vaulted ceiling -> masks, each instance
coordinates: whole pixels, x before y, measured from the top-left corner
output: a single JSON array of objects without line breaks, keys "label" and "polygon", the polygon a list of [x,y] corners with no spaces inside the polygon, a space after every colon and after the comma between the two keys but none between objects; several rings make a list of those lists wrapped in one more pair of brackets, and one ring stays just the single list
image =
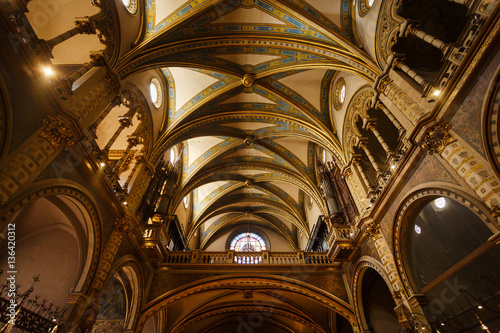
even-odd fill
[{"label": "vaulted ceiling", "polygon": [[[119,15],[121,36],[120,54],[111,65],[125,83],[136,85],[149,100],[149,83],[152,77],[160,78],[164,100],[159,109],[150,104],[154,127],[154,145],[148,154],[154,163],[173,149],[182,155],[182,173],[180,186],[176,187],[169,214],[179,213],[184,198],[188,196],[191,212],[187,214],[186,235],[191,239],[196,236],[198,245],[203,249],[220,236],[240,226],[260,227],[276,235],[293,250],[303,248],[299,235],[308,236],[318,216],[327,213],[318,185],[315,162],[323,148],[327,153],[327,159],[344,163],[346,157],[341,140],[348,100],[359,87],[372,84],[381,69],[374,59],[374,27],[381,1],[375,1],[368,15],[359,15],[359,4],[368,0],[308,0],[206,0],[139,1],[136,15],[127,14],[123,2],[116,0],[115,4]],[[346,99],[339,111],[333,107],[333,85],[341,76],[346,82]],[[48,37],[54,31],[44,27],[37,30]],[[71,54],[71,50],[62,53],[56,46],[55,53]],[[64,16],[64,9],[56,15]]]},{"label": "vaulted ceiling", "polygon": [[381,70],[374,60],[360,45],[355,26],[357,5],[349,1],[267,1],[257,0],[195,1],[146,1],[145,20],[141,40],[114,65],[123,80],[141,71],[158,70],[167,86],[164,115],[152,155],[159,157],[176,145],[183,149],[181,186],[176,188],[171,213],[175,213],[185,196],[190,196],[192,205],[192,218],[186,230],[188,238],[199,236],[199,247],[204,248],[224,232],[242,225],[261,227],[279,235],[293,250],[300,248],[299,234],[308,235],[319,214],[327,214],[316,179],[315,161],[319,146],[341,162],[345,157],[339,135],[343,123],[333,117],[332,83],[342,75],[370,85]]}]

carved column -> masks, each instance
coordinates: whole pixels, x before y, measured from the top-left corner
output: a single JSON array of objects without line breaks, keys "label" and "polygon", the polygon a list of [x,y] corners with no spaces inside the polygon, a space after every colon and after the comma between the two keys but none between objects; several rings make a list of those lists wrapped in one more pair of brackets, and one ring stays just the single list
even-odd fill
[{"label": "carved column", "polygon": [[89,17],[85,17],[83,18],[78,18],[75,22],[76,27],[47,41],[46,40],[47,45],[51,50],[57,45],[74,36],[78,34],[94,34],[96,33],[95,29],[92,24],[89,20]]},{"label": "carved column", "polygon": [[113,108],[121,104],[122,104],[122,102],[119,96],[116,96],[111,102],[104,110],[101,114],[94,122],[90,127],[90,129],[94,134],[100,124]]},{"label": "carved column", "polygon": [[129,233],[130,229],[129,221],[123,220],[117,220],[115,223],[115,227],[111,236],[107,243],[105,248],[100,257],[98,266],[88,293],[89,296],[84,304],[79,304],[79,306],[75,306],[69,314],[65,325],[67,332],[90,332],[95,322],[99,309],[99,305],[95,303],[98,293],[104,286],[104,284],[109,274],[114,274],[110,270],[123,238]]},{"label": "carved column", "polygon": [[389,158],[393,153],[389,146],[388,145],[382,137],[380,133],[377,129],[377,124],[376,120],[368,119],[365,118],[366,124],[365,126],[367,130],[371,131],[377,139],[386,153],[387,157]]},{"label": "carved column", "polygon": [[374,108],[382,110],[383,112],[388,118],[396,127],[398,131],[400,137],[403,135],[406,130],[405,129],[397,119],[383,103],[379,101],[377,101]]},{"label": "carved column", "polygon": [[359,141],[358,142],[359,148],[363,149],[373,167],[378,175],[382,174],[380,173],[382,172],[380,167],[373,156],[369,150],[367,146],[368,145],[367,138],[358,138]]},{"label": "carved column", "polygon": [[103,147],[103,152],[108,153],[110,149],[115,142],[119,135],[120,135],[124,128],[130,127],[132,124],[132,120],[133,116],[135,113],[135,111],[130,111],[125,114],[126,115],[120,117],[119,120],[119,126],[104,148]]},{"label": "carved column", "polygon": [[431,155],[435,153],[440,155],[443,159],[447,161],[450,165],[458,174],[485,203],[490,209],[495,217],[498,217],[497,211],[500,204],[500,181],[495,174],[486,168],[481,160],[474,151],[469,150],[465,147],[450,134],[451,125],[447,124],[439,124],[430,128],[423,139],[422,146]]},{"label": "carved column", "polygon": [[408,36],[413,36],[417,37],[438,48],[444,53],[446,52],[447,48],[449,48],[450,44],[444,42],[422,31],[417,29],[416,25],[409,25],[406,29],[405,33],[407,37]]},{"label": "carved column", "polygon": [[[50,165],[53,160],[61,151],[74,143],[76,138],[69,126],[59,119],[52,117],[44,120],[45,127],[41,129],[25,141],[31,144],[22,146],[17,149],[8,156],[8,162],[0,172],[0,207],[4,205],[23,186],[34,180],[39,173]],[[66,170],[57,169],[55,174],[59,177]]]},{"label": "carved column", "polygon": [[360,164],[360,158],[359,154],[354,154],[356,155],[353,155],[352,163],[360,175],[368,191],[372,191],[373,189],[372,185],[370,183],[366,174],[363,170]]},{"label": "carved column", "polygon": [[136,154],[135,161],[136,159],[135,164],[125,182],[123,187],[127,192],[128,188],[128,187],[138,168],[140,164],[142,164],[144,160],[144,156],[141,154]]},{"label": "carved column", "polygon": [[404,72],[420,85],[424,90],[430,85],[430,82],[426,80],[422,77],[416,72],[404,63],[404,58],[395,58],[392,64],[393,68],[397,68],[403,71]]},{"label": "carved column", "polygon": [[126,149],[124,153],[123,153],[121,157],[116,164],[113,169],[113,171],[118,172],[119,172],[121,166],[127,157],[130,152],[131,149],[136,146],[140,143],[140,137],[136,136],[130,136],[127,140],[128,144]]},{"label": "carved column", "polygon": [[91,61],[83,66],[75,72],[70,75],[69,77],[65,78],[65,79],[70,89],[76,80],[77,80],[90,70],[95,67],[98,66],[105,66],[105,62],[103,57],[102,54],[98,53],[94,53],[90,55],[91,59]]}]

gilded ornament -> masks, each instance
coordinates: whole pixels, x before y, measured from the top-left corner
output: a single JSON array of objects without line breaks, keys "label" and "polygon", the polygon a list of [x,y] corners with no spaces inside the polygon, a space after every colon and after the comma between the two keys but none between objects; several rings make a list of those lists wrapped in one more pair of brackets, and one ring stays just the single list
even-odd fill
[{"label": "gilded ornament", "polygon": [[118,234],[122,236],[126,236],[130,231],[130,227],[126,221],[121,219],[117,219],[115,222],[115,229]]},{"label": "gilded ornament", "polygon": [[427,132],[425,136],[421,145],[422,148],[426,149],[429,155],[433,155],[435,153],[441,153],[447,145],[453,142],[454,140],[448,132],[452,125],[449,124],[439,124],[430,128]]},{"label": "gilded ornament", "polygon": [[44,119],[43,121],[46,126],[45,130],[41,133],[41,136],[50,142],[50,143],[56,150],[62,148],[67,151],[68,146],[74,145],[76,138],[71,130],[65,123],[54,117],[50,117],[49,119]]},{"label": "gilded ornament", "polygon": [[366,235],[371,238],[377,238],[380,234],[381,233],[380,226],[376,223],[373,221],[365,225],[365,227],[363,230]]},{"label": "gilded ornament", "polygon": [[496,218],[500,217],[500,206],[498,204],[494,204],[490,209],[490,211],[493,217]]},{"label": "gilded ornament", "polygon": [[248,73],[244,75],[242,80],[243,86],[247,87],[247,88],[252,86],[254,81],[254,78],[252,74],[248,74]]}]

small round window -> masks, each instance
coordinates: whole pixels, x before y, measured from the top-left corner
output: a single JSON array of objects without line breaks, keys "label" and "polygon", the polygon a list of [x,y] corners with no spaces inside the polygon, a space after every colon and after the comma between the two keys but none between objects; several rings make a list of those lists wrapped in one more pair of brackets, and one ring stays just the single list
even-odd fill
[{"label": "small round window", "polygon": [[137,0],[122,0],[122,2],[125,7],[129,13],[133,15],[136,14],[138,6],[137,4]]},{"label": "small round window", "polygon": [[334,86],[333,93],[333,100],[334,108],[337,110],[341,110],[342,107],[346,97],[346,86],[344,78],[340,77],[337,81]]},{"label": "small round window", "polygon": [[150,86],[150,93],[151,101],[156,108],[159,108],[162,104],[163,100],[163,96],[162,87],[160,82],[157,78],[153,78],[151,81]]},{"label": "small round window", "polygon": [[359,0],[358,3],[358,12],[360,17],[364,17],[368,12],[371,7],[372,7],[375,1],[376,0]]}]

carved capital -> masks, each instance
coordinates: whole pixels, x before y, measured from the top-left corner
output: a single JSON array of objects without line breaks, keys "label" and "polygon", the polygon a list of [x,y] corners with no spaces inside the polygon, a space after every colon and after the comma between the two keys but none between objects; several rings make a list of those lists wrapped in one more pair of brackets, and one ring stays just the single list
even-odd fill
[{"label": "carved capital", "polygon": [[65,123],[54,117],[50,117],[49,119],[44,119],[43,121],[46,126],[45,130],[41,133],[41,136],[49,141],[50,143],[56,150],[61,148],[66,150],[70,146],[74,144],[76,138],[71,130]]},{"label": "carved capital", "polygon": [[105,61],[103,56],[102,53],[98,52],[94,52],[90,54],[90,57],[92,61],[95,65],[96,66],[105,66]]},{"label": "carved capital", "polygon": [[417,26],[418,25],[412,24],[410,25],[408,25],[405,31],[405,35],[406,37],[410,36],[414,36],[419,30]]},{"label": "carved capital", "polygon": [[81,17],[76,19],[75,22],[75,26],[79,28],[82,34],[91,34],[95,33],[95,30],[93,29],[88,16],[84,17]]},{"label": "carved capital", "polygon": [[399,58],[396,58],[394,59],[392,64],[392,68],[403,68],[401,67],[405,64],[404,63],[405,58],[403,57]]},{"label": "carved capital", "polygon": [[379,100],[375,103],[375,109],[379,109],[382,110],[386,108],[384,104]]},{"label": "carved capital", "polygon": [[425,135],[421,144],[422,148],[426,149],[429,155],[433,155],[434,153],[438,154],[442,152],[447,145],[455,141],[447,131],[451,128],[451,124],[440,124],[432,126]]},{"label": "carved capital", "polygon": [[115,231],[121,236],[125,236],[129,233],[131,228],[127,222],[127,221],[121,219],[117,219],[115,222]]}]

